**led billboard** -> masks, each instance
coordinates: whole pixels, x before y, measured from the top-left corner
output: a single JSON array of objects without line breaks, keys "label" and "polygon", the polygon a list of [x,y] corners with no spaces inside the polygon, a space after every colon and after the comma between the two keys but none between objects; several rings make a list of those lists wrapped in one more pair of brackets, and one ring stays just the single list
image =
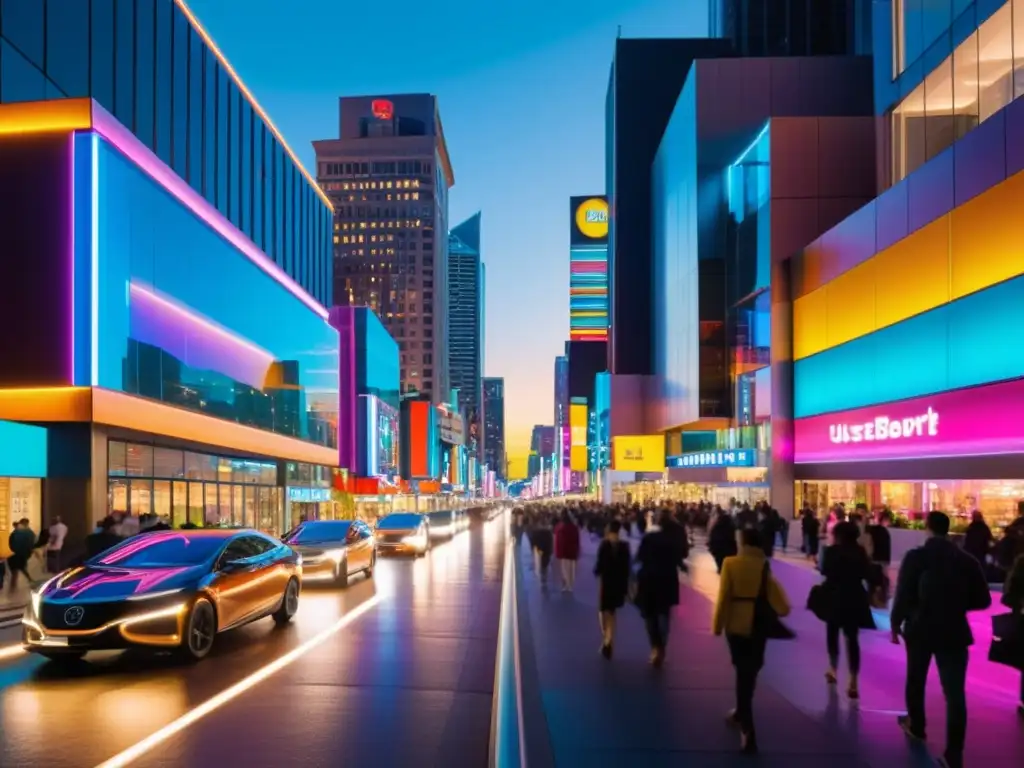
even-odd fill
[{"label": "led billboard", "polygon": [[575,471],[586,471],[588,466],[587,457],[587,443],[588,409],[585,403],[572,402],[570,406],[570,470]]},{"label": "led billboard", "polygon": [[613,462],[612,469],[616,471],[649,472],[663,472],[665,468],[665,439],[662,434],[652,436],[616,436],[612,438],[613,448]]},{"label": "led billboard", "polygon": [[605,341],[608,335],[608,257],[607,252],[608,230],[608,205],[604,196],[570,197],[570,340]]}]

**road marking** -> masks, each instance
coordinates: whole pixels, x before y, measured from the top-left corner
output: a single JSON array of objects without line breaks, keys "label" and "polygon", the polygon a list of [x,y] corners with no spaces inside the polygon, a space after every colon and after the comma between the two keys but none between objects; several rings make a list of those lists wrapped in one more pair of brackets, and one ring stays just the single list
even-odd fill
[{"label": "road marking", "polygon": [[375,595],[346,614],[333,624],[291,651],[202,703],[134,745],[98,765],[97,768],[123,768],[210,714],[224,706],[293,663],[309,651],[322,644],[366,613],[380,602],[380,595]]}]

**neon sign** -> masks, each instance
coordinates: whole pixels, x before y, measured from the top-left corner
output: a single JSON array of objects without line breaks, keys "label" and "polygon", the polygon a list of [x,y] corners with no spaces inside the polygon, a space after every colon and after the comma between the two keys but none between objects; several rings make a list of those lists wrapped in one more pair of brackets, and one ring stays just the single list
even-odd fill
[{"label": "neon sign", "polygon": [[892,419],[885,415],[879,416],[865,423],[853,424],[840,423],[829,425],[829,436],[831,441],[837,444],[903,439],[926,436],[931,437],[938,437],[939,414],[929,405],[926,413],[911,417]]},{"label": "neon sign", "polygon": [[371,110],[374,117],[380,120],[391,120],[394,116],[394,105],[392,101],[385,99],[374,99],[371,104]]}]

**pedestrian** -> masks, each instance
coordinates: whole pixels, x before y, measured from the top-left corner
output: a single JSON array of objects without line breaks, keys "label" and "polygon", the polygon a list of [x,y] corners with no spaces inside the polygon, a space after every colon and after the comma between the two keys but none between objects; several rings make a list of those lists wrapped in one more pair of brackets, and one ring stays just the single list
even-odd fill
[{"label": "pedestrian", "polygon": [[819,519],[815,512],[808,507],[804,507],[801,516],[801,530],[803,541],[803,550],[808,559],[816,562],[819,550],[821,524]]},{"label": "pedestrian", "polygon": [[829,664],[825,677],[830,685],[836,685],[840,634],[845,637],[849,675],[847,694],[850,699],[859,699],[858,679],[861,661],[859,629],[874,629],[875,625],[865,584],[871,579],[871,565],[865,550],[858,542],[859,530],[852,522],[839,524],[834,530],[835,544],[827,547],[822,557],[822,573],[825,579],[821,588],[825,603],[826,642]]},{"label": "pedestrian", "polygon": [[548,572],[554,549],[554,540],[551,528],[545,514],[539,515],[532,532],[531,544],[535,555],[535,569],[540,579],[542,587],[547,587]]},{"label": "pedestrian", "polygon": [[85,546],[85,558],[88,559],[96,556],[119,543],[124,539],[116,533],[117,524],[114,518],[108,515],[98,525],[97,529],[86,537]]},{"label": "pedestrian", "polygon": [[707,547],[715,562],[717,571],[721,573],[723,563],[726,558],[737,554],[736,526],[732,516],[727,512],[719,507],[715,520],[708,534]]},{"label": "pedestrian", "polygon": [[[1006,606],[1018,615],[1018,626],[1024,629],[1024,554],[1017,557],[1009,572],[1005,583],[1001,601]],[[1020,701],[1018,707],[1018,713],[1024,718],[1024,669],[1021,669],[1021,680]]]},{"label": "pedestrian", "polygon": [[49,528],[49,540],[47,543],[46,553],[47,569],[50,573],[60,573],[62,566],[62,553],[64,544],[68,530],[66,524],[63,523],[60,516],[54,516]]},{"label": "pedestrian", "polygon": [[8,538],[8,545],[12,554],[7,558],[7,565],[10,575],[8,588],[12,593],[17,587],[19,576],[23,574],[27,582],[32,581],[28,569],[28,564],[33,552],[36,541],[36,535],[31,529],[28,518],[21,518],[11,532]]},{"label": "pedestrian", "polygon": [[907,714],[898,717],[898,723],[908,736],[921,741],[925,740],[925,687],[932,658],[936,663],[947,707],[946,748],[939,764],[951,768],[962,768],[967,723],[966,684],[969,648],[973,643],[973,636],[966,613],[988,608],[991,603],[991,594],[980,564],[948,538],[950,518],[942,512],[930,512],[925,521],[929,537],[925,544],[908,552],[902,560],[891,617],[891,641],[897,644],[902,634],[907,650],[906,696]]},{"label": "pedestrian", "polygon": [[563,592],[572,592],[574,588],[576,569],[580,548],[580,531],[568,511],[564,509],[561,519],[554,532],[555,557],[558,559],[561,572]]},{"label": "pedestrian", "polygon": [[651,649],[650,663],[657,668],[663,664],[670,626],[670,611],[679,601],[679,570],[684,554],[674,527],[670,511],[664,510],[659,521],[659,527],[648,532],[641,541],[636,557],[638,565],[636,604],[644,619]]},{"label": "pedestrian", "polygon": [[755,620],[757,602],[764,601],[779,617],[788,615],[790,608],[789,601],[782,587],[771,573],[758,530],[754,528],[744,528],[741,532],[741,545],[738,554],[725,559],[719,583],[719,589],[712,621],[712,630],[715,635],[725,634],[735,672],[736,708],[728,714],[729,721],[739,727],[741,735],[741,750],[745,753],[757,753],[757,744],[752,705],[758,675],[764,663],[767,640],[764,630]]},{"label": "pedestrian", "polygon": [[594,572],[599,581],[599,622],[602,635],[601,653],[607,659],[612,658],[616,623],[616,613],[625,603],[629,590],[629,583],[631,568],[629,544],[620,539],[621,523],[613,518],[608,524],[604,538],[598,548]]}]

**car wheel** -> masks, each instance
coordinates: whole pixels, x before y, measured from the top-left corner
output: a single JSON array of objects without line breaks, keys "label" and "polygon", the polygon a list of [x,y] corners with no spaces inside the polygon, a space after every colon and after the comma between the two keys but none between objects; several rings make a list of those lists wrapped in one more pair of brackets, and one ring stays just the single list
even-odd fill
[{"label": "car wheel", "polygon": [[342,558],[336,567],[335,571],[334,580],[335,585],[341,588],[344,588],[348,586],[349,576],[347,558]]},{"label": "car wheel", "polygon": [[372,578],[376,560],[376,553],[372,553],[369,566],[364,571],[367,579]]},{"label": "car wheel", "polygon": [[297,579],[291,578],[287,585],[279,609],[273,614],[273,618],[276,624],[281,625],[285,625],[291,621],[298,609],[299,593],[299,585]]},{"label": "car wheel", "polygon": [[185,622],[185,634],[180,647],[181,654],[188,660],[197,661],[207,656],[212,649],[217,631],[216,615],[212,604],[205,598],[199,598],[195,603]]}]

